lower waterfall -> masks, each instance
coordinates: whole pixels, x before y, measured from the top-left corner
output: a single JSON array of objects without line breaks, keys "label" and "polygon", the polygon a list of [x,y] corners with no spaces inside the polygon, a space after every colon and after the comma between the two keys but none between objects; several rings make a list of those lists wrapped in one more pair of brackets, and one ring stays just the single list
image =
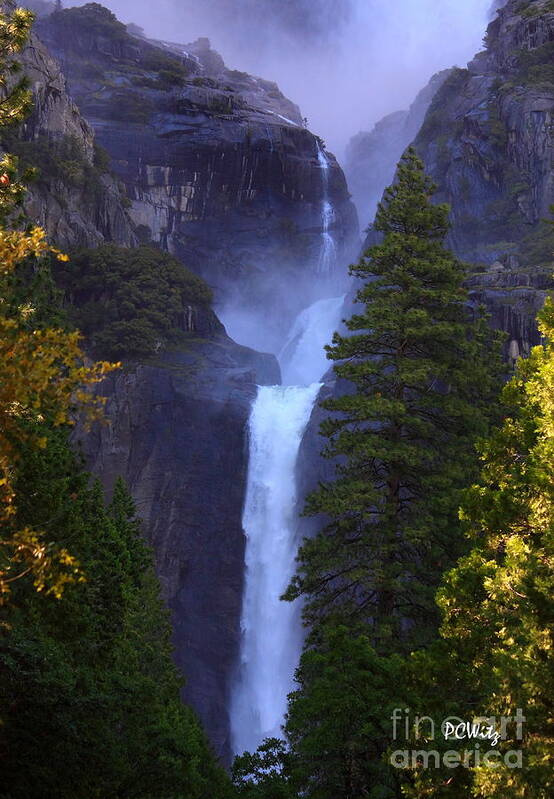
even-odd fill
[{"label": "lower waterfall", "polygon": [[296,500],[295,467],[299,446],[320,386],[317,382],[307,387],[260,387],[250,418],[250,464],[243,524],[247,538],[246,561],[246,583],[243,603],[242,628],[241,674],[235,692],[231,709],[233,748],[237,754],[245,750],[255,751],[265,737],[279,737],[301,645],[301,629],[298,606],[279,600],[294,573],[296,550]]},{"label": "lower waterfall", "polygon": [[299,602],[289,603],[279,600],[294,573],[298,543],[298,517],[296,475],[296,463],[301,442],[321,386],[320,379],[327,367],[323,345],[329,341],[339,321],[344,297],[319,301],[303,311],[296,320],[281,355],[285,380],[292,379],[300,385],[260,387],[252,409],[249,425],[249,469],[243,523],[246,536],[245,585],[241,623],[242,638],[239,674],[232,693],[230,708],[232,744],[233,753],[254,752],[266,737],[282,737],[281,728],[302,646],[303,636]]}]

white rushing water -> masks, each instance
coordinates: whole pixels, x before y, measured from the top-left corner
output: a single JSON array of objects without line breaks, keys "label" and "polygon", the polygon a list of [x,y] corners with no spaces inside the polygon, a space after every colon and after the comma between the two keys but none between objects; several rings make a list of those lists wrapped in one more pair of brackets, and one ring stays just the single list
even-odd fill
[{"label": "white rushing water", "polygon": [[231,707],[233,746],[234,752],[255,751],[265,737],[281,737],[281,728],[302,642],[302,633],[297,604],[282,602],[280,597],[287,587],[294,570],[297,545],[296,538],[296,492],[295,465],[301,440],[320,387],[317,382],[307,387],[260,387],[250,420],[250,463],[243,525],[247,536],[245,593],[243,601],[242,626],[241,671]]},{"label": "white rushing water", "polygon": [[332,333],[337,329],[345,297],[344,296],[320,300],[302,311],[294,322],[286,342],[279,356],[282,369],[283,383],[289,385],[309,383],[320,380],[329,365],[324,347],[331,342]]},{"label": "white rushing water", "polygon": [[321,213],[322,235],[322,243],[319,256],[317,272],[321,274],[330,274],[333,270],[337,257],[337,249],[333,236],[330,231],[334,218],[334,211],[331,203],[329,199],[329,164],[326,155],[318,141],[317,145],[318,159],[319,165],[322,171],[322,177],[323,199]]},{"label": "white rushing water", "polygon": [[300,445],[321,385],[318,381],[326,370],[325,346],[338,324],[344,297],[319,301],[301,313],[293,326],[281,356],[285,381],[298,384],[258,388],[249,423],[249,469],[243,523],[247,540],[245,588],[241,621],[242,635],[240,669],[232,695],[230,709],[233,752],[255,751],[265,737],[282,737],[281,728],[302,646],[303,637],[299,602],[289,603],[279,600],[294,573],[298,542],[298,521],[296,465]]}]

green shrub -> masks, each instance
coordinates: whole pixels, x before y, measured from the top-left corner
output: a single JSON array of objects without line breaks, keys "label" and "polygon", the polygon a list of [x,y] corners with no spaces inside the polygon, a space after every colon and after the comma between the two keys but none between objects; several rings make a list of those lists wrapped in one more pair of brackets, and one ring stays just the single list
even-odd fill
[{"label": "green shrub", "polygon": [[159,90],[160,86],[158,79],[153,78],[147,75],[141,75],[139,76],[135,76],[131,78],[131,82],[133,86],[152,89]]},{"label": "green shrub", "polygon": [[81,329],[93,351],[104,357],[114,358],[151,355],[159,348],[183,338],[182,321],[185,307],[191,305],[208,306],[212,298],[211,291],[205,283],[169,254],[149,246],[128,249],[107,245],[96,249],[82,250],[74,253],[69,264],[55,264],[55,275],[59,285],[64,289],[70,319]]},{"label": "green shrub", "polygon": [[158,80],[161,85],[174,86],[183,86],[186,82],[186,78],[183,71],[173,68],[160,70],[158,77]]},{"label": "green shrub", "polygon": [[181,60],[176,56],[163,50],[156,48],[151,48],[144,53],[141,59],[140,66],[147,71],[159,73],[164,71],[177,75],[183,80],[187,77],[187,71]]},{"label": "green shrub", "polygon": [[490,140],[493,146],[504,152],[508,142],[508,130],[505,122],[500,116],[497,107],[493,104],[489,109],[488,131]]},{"label": "green shrub", "polygon": [[548,64],[536,65],[529,68],[526,76],[529,83],[536,86],[536,85],[547,84],[547,85],[554,84],[554,63],[550,63]]},{"label": "green shrub", "polygon": [[100,174],[110,172],[111,161],[111,157],[107,150],[96,142],[94,144],[94,157],[93,164]]},{"label": "green shrub", "polygon": [[[522,260],[525,266],[545,266],[552,267],[554,264],[554,219],[544,219],[537,225],[535,229],[524,238],[521,247],[521,254]],[[551,206],[551,211],[554,216],[554,206]]]},{"label": "green shrub", "polygon": [[[207,77],[198,76],[193,79],[192,82],[194,86],[200,87],[213,88],[217,88],[218,84],[213,78]],[[231,88],[226,90],[232,90]]]},{"label": "green shrub", "polygon": [[221,114],[225,115],[233,113],[233,97],[218,94],[209,98],[208,106],[210,111],[216,114]]},{"label": "green shrub", "polygon": [[539,16],[545,12],[550,12],[554,11],[554,0],[551,0],[541,7],[536,4],[528,0],[528,2],[523,3],[518,7],[517,12],[522,16],[528,18]]},{"label": "green shrub", "polygon": [[519,71],[519,81],[534,85],[542,83],[554,83],[554,40],[532,50],[519,50],[517,56],[518,56]]},{"label": "green shrub", "polygon": [[[83,191],[83,202],[93,204],[104,190],[100,177],[109,171],[110,157],[100,146],[95,144],[93,163],[90,163],[80,143],[75,137],[67,136],[57,139],[43,137],[30,141],[23,141],[12,135],[4,137],[1,144],[9,151],[20,158],[21,166],[26,169],[35,164],[40,164],[40,168],[36,169],[34,179],[38,186],[52,193],[60,194],[52,184],[61,183],[68,189],[79,189]],[[63,198],[58,197],[61,203]]]}]

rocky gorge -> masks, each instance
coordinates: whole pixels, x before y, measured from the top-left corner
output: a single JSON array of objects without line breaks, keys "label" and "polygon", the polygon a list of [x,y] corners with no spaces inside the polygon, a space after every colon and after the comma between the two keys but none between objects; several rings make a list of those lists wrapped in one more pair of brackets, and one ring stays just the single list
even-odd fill
[{"label": "rocky gorge", "polygon": [[[44,42],[63,66],[72,97],[94,129],[98,143],[110,154],[112,169],[125,186],[129,213],[142,240],[152,240],[178,257],[213,287],[217,304],[254,317],[252,324],[266,329],[265,346],[270,347],[283,336],[303,304],[324,295],[331,275],[319,275],[320,287],[311,278],[320,258],[323,192],[319,139],[306,129],[299,109],[272,82],[227,68],[206,38],[184,45],[149,40],[89,5],[84,10],[71,9],[42,19],[38,29]],[[325,190],[333,210],[332,232],[341,260],[347,261],[357,245],[357,220],[342,171],[331,154],[326,154],[330,172]],[[292,297],[284,287],[293,283],[302,289]],[[269,319],[265,309],[270,302],[275,312]]]},{"label": "rocky gorge", "polygon": [[[25,207],[30,218],[44,225],[54,242],[69,250],[111,242],[125,248],[148,243],[170,252],[214,289],[215,309],[225,321],[242,316],[259,352],[234,342],[211,309],[183,306],[184,343],[143,359],[130,359],[104,386],[109,424],[79,438],[87,462],[109,490],[119,474],[126,478],[154,549],[165,599],[172,612],[176,659],[187,679],[183,697],[196,709],[220,758],[230,759],[228,698],[239,649],[245,542],[242,521],[248,461],[247,422],[257,386],[281,382],[276,353],[297,314],[313,302],[345,291],[344,267],[359,249],[357,218],[342,169],[320,140],[305,127],[300,110],[272,82],[229,69],[205,38],[185,45],[150,40],[138,28],[124,26],[98,4],[91,4],[42,17],[24,60],[35,94],[35,111],[12,150],[43,168]],[[554,11],[549,0],[509,1],[488,28],[487,48],[465,68],[438,74],[408,112],[396,113],[352,144],[347,172],[362,215],[374,207],[404,147],[413,141],[439,187],[438,199],[452,205],[451,247],[472,266],[469,282],[473,303],[487,305],[494,326],[507,332],[506,355],[513,360],[538,341],[534,319],[551,284],[552,230],[544,220],[553,201]],[[304,493],[322,474],[317,431],[322,411],[315,409],[296,466]],[[321,273],[322,209],[326,201],[333,210],[329,230],[336,248],[337,272]],[[330,374],[322,393],[341,391]],[[52,164],[45,155],[48,148],[58,155]]]}]

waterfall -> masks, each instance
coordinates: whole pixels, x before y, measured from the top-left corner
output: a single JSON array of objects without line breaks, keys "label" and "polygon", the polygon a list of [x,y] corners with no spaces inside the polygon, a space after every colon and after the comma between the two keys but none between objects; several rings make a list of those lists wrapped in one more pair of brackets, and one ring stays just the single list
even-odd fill
[{"label": "waterfall", "polygon": [[320,301],[303,311],[296,320],[280,357],[286,382],[291,381],[298,385],[260,387],[252,409],[249,425],[249,468],[243,522],[246,537],[245,584],[241,622],[242,637],[239,675],[233,688],[230,709],[233,752],[255,751],[265,737],[281,737],[281,728],[302,646],[303,638],[299,602],[289,603],[279,600],[294,573],[298,541],[296,463],[301,442],[321,385],[318,381],[327,367],[323,345],[328,342],[339,321],[344,297]]},{"label": "waterfall", "polygon": [[253,408],[250,421],[250,459],[246,501],[243,523],[247,538],[246,561],[246,580],[242,618],[243,644],[241,654],[241,672],[231,707],[233,743],[234,752],[255,751],[265,737],[280,737],[282,724],[302,641],[302,633],[296,604],[281,602],[280,597],[286,588],[294,571],[296,548],[296,500],[295,467],[299,446],[320,386],[316,383],[308,387],[261,387]]},{"label": "waterfall", "polygon": [[326,154],[317,140],[317,152],[319,165],[322,171],[322,180],[323,198],[321,212],[322,240],[317,269],[318,273],[325,274],[330,274],[333,270],[337,256],[337,250],[335,242],[330,230],[332,224],[334,220],[334,211],[331,203],[329,199],[329,165]]},{"label": "waterfall", "polygon": [[324,347],[330,343],[330,339],[340,320],[340,315],[345,299],[345,295],[335,298],[320,300],[301,312],[294,323],[279,357],[282,366],[283,382],[288,385],[309,383],[319,380],[326,370],[328,364]]}]

